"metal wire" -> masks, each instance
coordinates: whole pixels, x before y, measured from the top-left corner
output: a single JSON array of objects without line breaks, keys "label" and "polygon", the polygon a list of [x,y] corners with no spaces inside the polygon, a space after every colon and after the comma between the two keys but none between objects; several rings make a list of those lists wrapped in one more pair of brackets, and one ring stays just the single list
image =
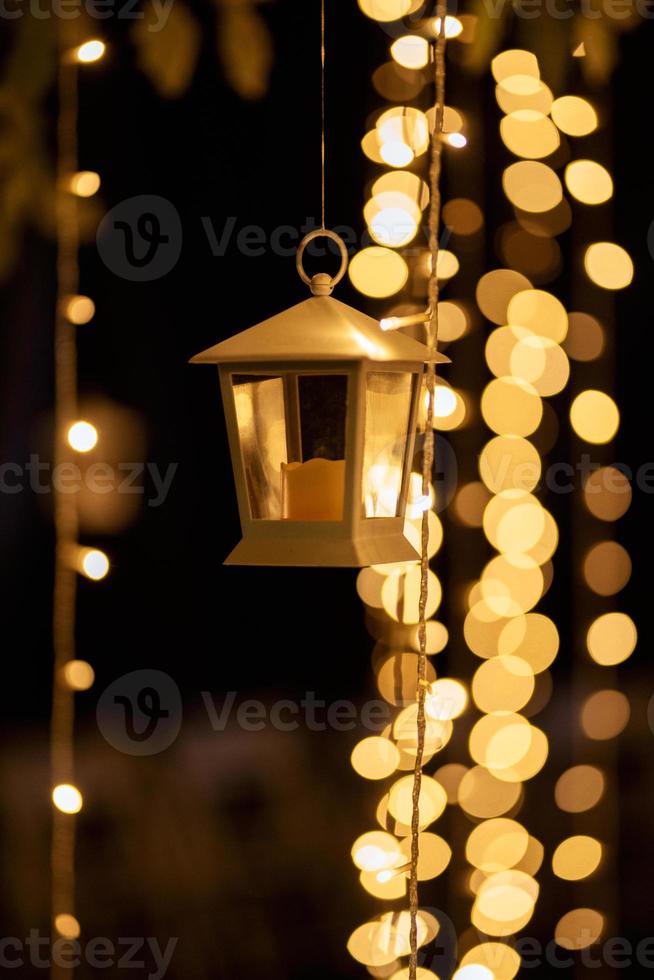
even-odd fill
[{"label": "metal wire", "polygon": [[[417,968],[417,919],[419,906],[418,873],[420,821],[420,797],[425,740],[426,650],[426,608],[428,596],[429,572],[428,540],[429,536],[429,508],[423,510],[421,528],[421,572],[418,633],[419,643],[417,682],[417,744],[412,796],[410,879],[409,884],[410,938],[409,980],[416,980]],[[428,224],[431,265],[428,289],[429,320],[425,323],[426,345],[434,352],[438,346],[438,308],[439,288],[437,268],[438,264],[441,199],[440,188],[443,118],[445,91],[446,0],[438,0],[437,7],[439,30],[435,46],[435,122],[432,136],[429,172],[430,204]],[[422,488],[423,498],[428,498],[433,471],[434,455],[433,420],[434,416],[435,364],[430,361],[426,370],[427,405],[423,449]]]},{"label": "metal wire", "polygon": [[[66,187],[77,166],[78,66],[68,55],[74,45],[76,34],[71,22],[59,21],[58,110],[57,133],[57,292],[54,331],[54,469],[67,458],[65,435],[66,426],[77,416],[77,356],[75,327],[67,320],[65,313],[66,299],[77,294],[79,277],[77,200]],[[51,721],[51,786],[74,782],[73,728],[74,724],[74,693],[64,682],[63,669],[68,660],[75,659],[75,619],[77,574],[72,561],[78,537],[78,515],[75,495],[58,492],[54,484],[55,563],[54,568],[52,636],[54,658]],[[75,887],[74,864],[75,840],[75,818],[54,808],[51,844],[51,906],[52,928],[58,914],[74,914]],[[51,980],[59,980],[70,975],[70,968],[52,963]]]}]

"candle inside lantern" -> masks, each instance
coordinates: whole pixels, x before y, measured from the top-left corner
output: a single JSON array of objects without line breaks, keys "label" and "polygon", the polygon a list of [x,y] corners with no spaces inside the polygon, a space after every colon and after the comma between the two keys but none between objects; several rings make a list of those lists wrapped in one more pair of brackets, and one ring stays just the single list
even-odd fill
[{"label": "candle inside lantern", "polygon": [[320,520],[333,521],[342,521],[345,484],[345,460],[331,460],[320,458],[313,458],[303,463],[295,462],[281,464],[282,488],[282,511],[284,519],[310,521]]}]

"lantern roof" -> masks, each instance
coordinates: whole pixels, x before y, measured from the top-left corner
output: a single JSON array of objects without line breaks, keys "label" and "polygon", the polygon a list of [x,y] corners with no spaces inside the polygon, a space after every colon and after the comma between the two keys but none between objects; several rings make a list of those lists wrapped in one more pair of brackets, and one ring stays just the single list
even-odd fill
[{"label": "lantern roof", "polygon": [[313,296],[300,303],[194,356],[190,362],[218,364],[244,362],[257,363],[279,361],[329,361],[426,362],[449,363],[449,358],[398,331],[382,331],[378,321],[330,296]]}]

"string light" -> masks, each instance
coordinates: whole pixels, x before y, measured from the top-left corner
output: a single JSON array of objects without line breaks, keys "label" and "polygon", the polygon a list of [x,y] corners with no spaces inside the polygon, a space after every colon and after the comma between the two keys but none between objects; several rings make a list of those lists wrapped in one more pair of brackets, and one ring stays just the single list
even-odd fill
[{"label": "string light", "polygon": [[74,51],[74,57],[77,62],[84,64],[90,64],[98,61],[104,56],[106,49],[106,45],[100,39],[90,39],[78,46]]},{"label": "string light", "polygon": [[71,192],[82,198],[89,198],[96,194],[100,187],[101,183],[101,179],[99,174],[93,171],[80,171],[71,176],[68,185]]},{"label": "string light", "polygon": [[55,806],[60,812],[71,815],[77,813],[82,809],[83,803],[82,795],[75,785],[67,784],[61,784],[54,787],[52,794],[52,799]]},{"label": "string light", "polygon": [[88,690],[94,684],[95,676],[92,666],[84,660],[70,660],[64,667],[62,672],[64,680],[67,685],[71,690],[80,691]]},{"label": "string light", "polygon": [[69,297],[64,300],[64,307],[65,315],[69,322],[75,325],[83,325],[91,321],[95,314],[95,305],[93,301],[90,297],[81,295],[75,295]]},{"label": "string light", "polygon": [[108,573],[110,566],[109,560],[106,554],[99,549],[87,548],[80,549],[78,563],[79,571],[88,578],[94,581],[98,581],[104,578]]},{"label": "string light", "polygon": [[82,420],[78,420],[69,427],[67,434],[67,439],[70,446],[76,451],[80,453],[86,453],[90,451],[97,445],[98,439],[98,433],[96,428],[89,422]]}]

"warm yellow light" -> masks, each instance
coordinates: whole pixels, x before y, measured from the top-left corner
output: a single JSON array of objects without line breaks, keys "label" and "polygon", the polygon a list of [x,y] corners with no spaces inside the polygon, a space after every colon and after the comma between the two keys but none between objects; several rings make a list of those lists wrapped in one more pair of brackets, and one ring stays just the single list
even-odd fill
[{"label": "warm yellow light", "polygon": [[568,317],[565,309],[560,301],[552,294],[544,290],[536,289],[525,289],[514,294],[509,301],[507,307],[507,322],[515,327],[519,326],[526,329],[539,336],[545,337],[557,343],[561,343],[567,334],[568,326]]},{"label": "warm yellow light", "polygon": [[453,974],[452,980],[494,980],[495,975],[489,968],[480,964],[469,964],[463,966]]},{"label": "warm yellow light", "polygon": [[94,684],[95,675],[93,669],[90,664],[82,660],[70,660],[65,665],[62,670],[64,680],[68,687],[73,690],[82,691],[87,690]]},{"label": "warm yellow light", "polygon": [[52,800],[57,809],[66,814],[76,814],[82,809],[83,801],[82,795],[78,789],[74,786],[69,784],[59,784],[52,790]]},{"label": "warm yellow light", "polygon": [[552,118],[559,129],[568,135],[575,136],[583,136],[587,135],[597,128],[598,122],[596,111],[588,101],[578,96],[564,96],[555,100],[551,109]]},{"label": "warm yellow light", "polygon": [[[401,754],[404,769],[412,768],[417,753],[418,733],[417,716],[418,712],[414,689],[412,702],[398,714],[393,724],[393,737]],[[453,731],[453,723],[449,720],[440,720],[427,714],[424,749],[426,760],[443,749],[450,739]]]},{"label": "warm yellow light", "polygon": [[75,916],[65,913],[60,913],[55,916],[54,922],[55,928],[59,935],[66,939],[75,940],[80,936],[81,929],[79,922]]},{"label": "warm yellow light", "polygon": [[447,343],[458,339],[466,334],[469,324],[465,309],[460,305],[454,302],[448,301],[441,301],[438,305],[439,329],[439,338]]},{"label": "warm yellow light", "polygon": [[64,310],[66,318],[72,323],[76,325],[82,325],[88,323],[93,317],[95,313],[95,306],[92,300],[86,296],[79,295],[70,297],[66,300]]},{"label": "warm yellow light", "polygon": [[96,62],[102,58],[106,49],[106,45],[101,41],[97,39],[93,39],[85,42],[75,49],[75,59],[81,63],[91,63]]},{"label": "warm yellow light", "polygon": [[[421,827],[425,827],[432,822],[440,817],[447,803],[447,796],[442,787],[432,778],[428,776],[423,776],[419,799],[419,822]],[[411,825],[412,810],[413,776],[409,775],[398,780],[390,789],[388,805],[389,812],[400,822],[407,825]]]},{"label": "warm yellow light", "polygon": [[580,393],[573,401],[570,410],[570,418],[573,429],[579,437],[592,444],[605,444],[613,439],[618,430],[620,422],[620,415],[617,405],[609,395],[600,391],[590,389]]},{"label": "warm yellow light", "polygon": [[[355,930],[348,940],[347,947],[350,954],[357,961],[369,967],[378,968],[388,967],[395,964],[399,957],[408,956],[410,951],[410,930],[411,920],[409,911],[389,911]],[[420,909],[417,920],[417,944],[419,948],[433,939],[438,930],[438,923],[430,913]]]},{"label": "warm yellow light", "polygon": [[505,782],[498,779],[482,766],[475,766],[463,774],[458,787],[458,803],[467,814],[479,819],[486,819],[498,817],[512,810],[520,800],[522,790],[518,783]]},{"label": "warm yellow light", "polygon": [[410,199],[412,214],[417,206],[418,214],[429,204],[429,189],[426,183],[414,173],[407,171],[391,171],[383,174],[374,181],[371,191],[371,198],[390,192],[400,194]]},{"label": "warm yellow light", "polygon": [[[403,573],[397,573],[386,578],[382,586],[382,600],[385,611],[393,620],[406,624],[417,624],[419,620],[419,603],[421,587],[421,572],[419,567],[413,567]],[[428,578],[428,592],[425,618],[431,618],[439,607],[442,597],[442,589],[439,578],[429,569]]]},{"label": "warm yellow light", "polygon": [[634,273],[634,266],[631,258],[624,248],[614,243],[608,242],[598,242],[589,246],[584,257],[584,267],[591,281],[602,288],[609,290],[617,290],[625,288],[632,282]]},{"label": "warm yellow light", "polygon": [[426,39],[417,35],[406,35],[397,39],[391,46],[391,54],[394,60],[403,67],[410,69],[419,69],[425,67],[429,62],[429,44]]},{"label": "warm yellow light", "polygon": [[516,865],[526,853],[529,840],[529,836],[525,828],[514,820],[503,818],[482,821],[469,835],[466,846],[466,859],[474,866],[488,874],[506,870]]},{"label": "warm yellow light", "polygon": [[[443,838],[430,832],[423,832],[419,836],[418,880],[430,880],[440,875],[448,867],[452,854],[451,848]],[[407,863],[406,867],[410,869],[411,847],[411,837],[405,839],[401,842],[400,848],[406,859]]]},{"label": "warm yellow light", "polygon": [[399,848],[399,841],[391,834],[381,831],[373,831],[361,835],[354,843],[351,853],[354,864],[361,870],[372,872],[377,872],[383,869],[393,868],[403,862],[403,856]]},{"label": "warm yellow light", "polygon": [[535,336],[522,336],[512,349],[509,358],[511,374],[533,385],[540,396],[550,397],[562,391],[570,377],[570,364],[565,351],[549,337]]},{"label": "warm yellow light", "polygon": [[457,520],[467,527],[481,527],[483,518],[483,512],[488,502],[489,494],[482,483],[475,481],[463,485],[457,493],[453,503],[454,514]]},{"label": "warm yellow light", "polygon": [[565,880],[574,881],[580,880],[589,876],[598,868],[602,855],[602,847],[599,841],[586,835],[578,835],[566,839],[559,844],[552,857],[552,867],[555,875]]},{"label": "warm yellow light", "polygon": [[534,673],[540,673],[548,668],[553,662],[559,650],[559,635],[555,623],[548,617],[540,613],[529,612],[524,616],[515,617],[502,624],[498,640],[498,654],[520,657],[529,664]]},{"label": "warm yellow light", "polygon": [[88,198],[92,196],[99,190],[101,182],[99,174],[92,171],[81,171],[76,173],[70,178],[69,187],[71,192],[82,198]]},{"label": "warm yellow light", "polygon": [[508,113],[523,109],[531,109],[545,114],[549,113],[553,102],[553,96],[551,90],[539,78],[526,74],[517,74],[503,78],[496,87],[496,99],[503,112]]},{"label": "warm yellow light", "polygon": [[528,552],[536,545],[542,536],[545,526],[545,511],[537,499],[524,491],[512,489],[504,491],[492,498],[485,510],[483,524],[487,538],[497,550],[509,554]]},{"label": "warm yellow light", "polygon": [[507,944],[492,942],[484,942],[470,949],[461,959],[461,966],[478,965],[486,967],[491,973],[493,980],[513,980],[521,966],[521,959],[518,953]]},{"label": "warm yellow light", "polygon": [[578,765],[567,770],[559,777],[555,789],[555,799],[558,807],[566,812],[579,813],[589,810],[597,804],[603,795],[605,787],[605,781],[602,772],[595,767],[586,765]]},{"label": "warm yellow light", "polygon": [[94,580],[101,580],[107,575],[110,565],[107,555],[99,549],[86,548],[81,550],[80,559],[80,571],[88,578]]},{"label": "warm yellow light", "polygon": [[389,22],[400,19],[410,11],[413,0],[358,0],[360,8],[366,16],[379,22]]},{"label": "warm yellow light", "polygon": [[[376,129],[380,145],[380,151],[383,157],[383,144],[399,143],[407,146],[414,155],[418,156],[426,151],[430,142],[428,116],[420,110],[410,106],[394,106],[381,114],[376,123]],[[388,164],[403,166],[407,164],[395,164],[389,159]]]},{"label": "warm yellow light", "polygon": [[451,133],[446,135],[446,140],[449,145],[455,148],[464,148],[467,144],[467,138],[461,133]]},{"label": "warm yellow light", "polygon": [[383,191],[374,195],[367,203],[364,209],[364,216],[373,240],[381,245],[397,248],[409,243],[417,233],[421,217],[419,208],[413,199],[404,193],[396,191]]},{"label": "warm yellow light", "polygon": [[526,75],[538,79],[540,75],[537,58],[532,52],[520,49],[511,49],[502,52],[493,58],[491,64],[492,72],[496,82],[500,83],[505,79],[517,75]]},{"label": "warm yellow light", "polygon": [[67,440],[70,446],[77,452],[84,453],[91,451],[96,446],[98,439],[98,433],[96,428],[90,423],[83,420],[78,420],[69,427],[67,434]]},{"label": "warm yellow light", "polygon": [[534,691],[535,683],[533,670],[527,661],[517,657],[504,655],[492,658],[482,663],[475,673],[472,684],[472,697],[481,711],[489,713],[495,711],[518,711],[528,703]]},{"label": "warm yellow light", "polygon": [[609,522],[618,520],[629,509],[632,499],[632,490],[628,477],[618,468],[611,466],[606,466],[594,471],[589,475],[584,484],[584,502],[589,511],[598,519]]},{"label": "warm yellow light", "polygon": [[450,388],[443,385],[437,385],[434,394],[434,415],[438,418],[445,418],[452,415],[456,409],[457,405],[457,400],[455,392]]},{"label": "warm yellow light", "polygon": [[596,318],[585,313],[572,311],[569,315],[569,330],[564,343],[565,350],[572,359],[584,362],[594,360],[600,356],[605,346],[604,331],[602,326]]},{"label": "warm yellow light", "polygon": [[502,179],[504,191],[513,205],[526,212],[541,213],[552,210],[562,201],[563,193],[560,179],[552,168],[538,161],[532,160],[524,160],[513,164],[505,169]]},{"label": "warm yellow light", "polygon": [[379,246],[372,246],[363,249],[352,258],[349,267],[349,275],[353,285],[357,290],[365,295],[375,298],[386,298],[400,291],[404,286],[408,278],[408,267],[403,257],[390,249]]},{"label": "warm yellow light", "polygon": [[605,202],[610,199],[613,193],[613,181],[608,171],[598,163],[590,160],[575,160],[566,167],[564,178],[567,187],[572,196],[584,204],[597,205]]},{"label": "warm yellow light", "polygon": [[494,323],[502,325],[508,323],[508,306],[512,298],[519,293],[531,289],[531,282],[522,274],[510,269],[497,269],[483,275],[479,280],[476,290],[476,297],[477,303],[483,315]]},{"label": "warm yellow light", "polygon": [[509,712],[498,712],[484,716],[475,723],[469,736],[469,748],[471,756],[479,765],[484,766],[495,773],[514,766],[528,753],[532,738],[532,728],[527,719],[518,714]]},{"label": "warm yellow light", "polygon": [[581,715],[581,726],[586,736],[597,741],[611,740],[621,734],[630,720],[631,712],[629,700],[622,692],[610,689],[597,691],[588,697],[582,706]]},{"label": "warm yellow light", "polygon": [[[417,654],[413,652],[389,652],[376,668],[376,679],[378,689],[381,695],[388,703],[398,706],[404,706],[415,699],[416,689]],[[427,684],[436,679],[436,671],[429,660],[426,665],[426,678]]]},{"label": "warm yellow light", "polygon": [[588,552],[584,560],[584,577],[589,587],[596,593],[603,596],[613,595],[623,589],[631,577],[632,565],[630,557],[625,548],[613,541],[605,541],[597,544]]},{"label": "warm yellow light", "polygon": [[438,768],[433,775],[446,792],[448,803],[454,806],[458,801],[458,793],[461,782],[468,770],[465,766],[459,763],[448,763]]},{"label": "warm yellow light", "polygon": [[632,619],[626,614],[619,612],[612,612],[601,615],[593,622],[588,631],[587,638],[587,646],[592,659],[602,666],[614,666],[623,662],[633,653],[637,642],[637,629]]},{"label": "warm yellow light", "polygon": [[486,487],[493,493],[498,494],[504,490],[515,489],[531,492],[538,484],[541,473],[541,462],[539,454],[534,445],[527,440],[517,436],[497,436],[488,442],[483,449],[479,458],[479,473]]},{"label": "warm yellow light", "polygon": [[579,908],[565,914],[558,922],[555,929],[555,939],[558,945],[569,950],[578,950],[586,948],[596,943],[601,936],[604,928],[604,918],[599,912],[588,908]]},{"label": "warm yellow light", "polygon": [[[459,36],[463,31],[463,26],[461,22],[456,16],[446,15],[445,20],[445,37],[449,39],[453,39]],[[432,29],[435,36],[439,35],[441,31],[441,21],[440,17],[436,17],[434,20]]]},{"label": "warm yellow light", "polygon": [[441,678],[432,683],[426,696],[425,703],[425,712],[428,717],[437,720],[451,720],[461,715],[467,706],[468,698],[466,689],[461,682],[448,678]]},{"label": "warm yellow light", "polygon": [[409,165],[414,160],[414,153],[411,147],[400,140],[388,140],[380,145],[379,152],[383,162],[393,167],[404,167]]},{"label": "warm yellow light", "polygon": [[400,761],[400,754],[395,744],[387,738],[372,736],[360,741],[355,747],[351,756],[351,763],[354,770],[364,778],[372,780],[384,779],[395,773]]},{"label": "warm yellow light", "polygon": [[550,155],[556,151],[560,144],[560,137],[558,131],[550,119],[543,113],[533,109],[518,109],[504,117],[500,124],[500,135],[507,148],[516,155],[529,159],[541,159]]},{"label": "warm yellow light", "polygon": [[533,433],[540,424],[543,412],[542,401],[533,386],[512,377],[503,377],[491,381],[484,390],[481,401],[481,410],[484,420],[490,429],[499,435],[527,436]]},{"label": "warm yellow light", "polygon": [[454,234],[464,236],[474,235],[483,227],[484,221],[483,213],[478,205],[472,200],[464,198],[453,198],[444,205],[442,214],[443,222],[451,229]]}]

